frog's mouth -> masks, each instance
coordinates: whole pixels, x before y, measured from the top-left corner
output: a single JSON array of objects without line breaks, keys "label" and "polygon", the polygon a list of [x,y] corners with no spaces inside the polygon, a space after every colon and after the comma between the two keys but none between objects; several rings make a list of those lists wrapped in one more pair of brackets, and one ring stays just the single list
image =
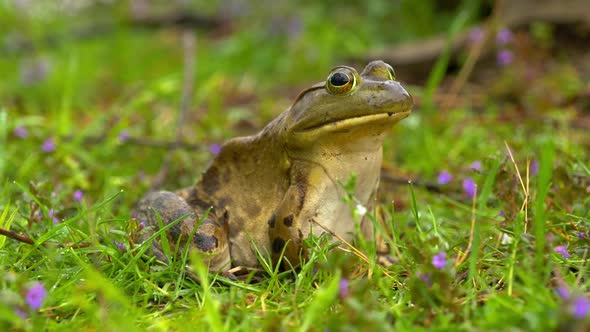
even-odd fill
[{"label": "frog's mouth", "polygon": [[296,130],[299,133],[321,130],[330,131],[359,127],[363,125],[381,122],[392,125],[397,122],[407,117],[411,114],[411,109],[406,109],[396,112],[389,112],[372,114],[349,117],[347,118],[337,119]]}]

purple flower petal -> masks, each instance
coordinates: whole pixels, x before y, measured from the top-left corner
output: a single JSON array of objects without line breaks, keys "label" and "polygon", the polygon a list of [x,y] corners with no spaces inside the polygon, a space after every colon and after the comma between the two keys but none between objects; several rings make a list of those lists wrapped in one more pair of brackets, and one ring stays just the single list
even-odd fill
[{"label": "purple flower petal", "polygon": [[342,278],[340,281],[339,286],[339,292],[340,298],[344,298],[348,297],[349,293],[349,283],[347,279],[346,278]]},{"label": "purple flower petal", "polygon": [[28,316],[25,312],[18,308],[17,308],[14,310],[16,315],[17,315],[24,320],[25,318],[26,320]]},{"label": "purple flower petal", "polygon": [[441,252],[433,256],[432,261],[433,266],[438,269],[443,269],[446,265],[447,263],[446,258],[446,254],[445,252]]},{"label": "purple flower petal", "polygon": [[48,153],[54,152],[56,149],[56,144],[53,138],[47,138],[42,144],[41,148],[43,152]]},{"label": "purple flower petal", "polygon": [[577,235],[577,237],[581,239],[585,238],[585,233],[581,232],[578,232]]},{"label": "purple flower petal", "polygon": [[59,222],[58,218],[55,215],[55,211],[52,209],[51,208],[48,212],[48,217],[51,218],[53,223],[55,224]]},{"label": "purple flower petal", "polygon": [[13,131],[13,135],[19,138],[24,139],[28,137],[28,132],[26,128],[22,127],[16,127]]},{"label": "purple flower petal", "polygon": [[209,145],[209,149],[212,154],[217,155],[220,153],[221,149],[221,145],[216,143]]},{"label": "purple flower petal", "polygon": [[496,43],[499,45],[505,45],[512,41],[513,37],[511,30],[504,28],[499,31],[496,36]]},{"label": "purple flower petal", "polygon": [[563,246],[558,246],[554,248],[554,251],[557,253],[561,254],[564,259],[567,259],[569,256],[569,254],[567,250],[567,246],[565,245],[561,245]]},{"label": "purple flower petal", "polygon": [[558,296],[563,300],[568,300],[570,297],[570,293],[568,288],[564,286],[560,286],[562,287],[558,287],[555,291]]},{"label": "purple flower petal", "polygon": [[463,189],[465,193],[469,198],[473,198],[475,195],[477,186],[475,182],[472,178],[465,178],[467,179],[463,180]]},{"label": "purple flower petal", "polygon": [[532,176],[534,176],[538,175],[539,168],[539,164],[538,160],[533,160],[531,163],[530,168],[530,172]]},{"label": "purple flower petal", "polygon": [[122,251],[126,251],[124,250],[126,249],[124,244],[121,242],[114,241],[115,246]]},{"label": "purple flower petal", "polygon": [[590,311],[590,300],[587,298],[582,296],[577,298],[576,298],[573,303],[572,313],[574,317],[578,319],[585,319]]},{"label": "purple flower petal", "polygon": [[482,167],[482,162],[478,160],[469,165],[468,169],[474,171],[481,171]]},{"label": "purple flower petal", "polygon": [[79,190],[77,190],[73,193],[73,197],[76,201],[81,202],[83,198],[83,191]]},{"label": "purple flower petal", "polygon": [[497,53],[497,63],[502,66],[508,65],[509,64],[513,62],[514,57],[512,51],[508,50],[501,50],[501,51]]},{"label": "purple flower petal", "polygon": [[44,300],[47,294],[43,284],[39,283],[37,283],[29,289],[25,297],[25,299],[30,308],[34,310],[41,308],[43,300]]},{"label": "purple flower petal", "polygon": [[125,130],[121,130],[118,135],[118,138],[120,142],[126,142],[129,138],[129,133],[128,131],[124,129]]},{"label": "purple flower petal", "polygon": [[449,183],[452,179],[453,178],[451,174],[447,171],[441,171],[438,176],[437,181],[440,185],[443,185]]}]

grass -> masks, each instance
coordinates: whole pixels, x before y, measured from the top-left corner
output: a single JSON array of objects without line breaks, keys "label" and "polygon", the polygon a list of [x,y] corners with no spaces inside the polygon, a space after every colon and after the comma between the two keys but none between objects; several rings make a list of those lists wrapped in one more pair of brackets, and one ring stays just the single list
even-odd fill
[{"label": "grass", "polygon": [[[434,98],[427,113],[420,108],[397,126],[386,142],[384,162],[387,172],[416,179],[415,184],[395,185],[383,179],[381,209],[387,223],[379,229],[389,242],[395,263],[386,269],[377,264],[372,242],[356,242],[362,254],[339,250],[329,244],[329,236],[309,239],[310,258],[298,272],[278,272],[261,254],[265,278],[239,281],[208,273],[193,252],[164,265],[144,255],[150,244],[131,241],[142,229],[130,219],[130,210],[153,182],[164,160],[169,159],[169,172],[163,187],[173,189],[193,184],[211,159],[210,145],[234,136],[254,133],[289,104],[300,90],[323,78],[332,66],[379,44],[431,33],[423,26],[404,26],[396,36],[374,36],[387,20],[373,7],[374,24],[363,25],[344,5],[333,13],[319,4],[297,17],[309,28],[287,39],[239,21],[237,30],[222,39],[205,32],[197,33],[196,80],[190,111],[181,131],[183,141],[197,145],[173,150],[139,144],[123,137],[174,141],[183,77],[181,37],[177,31],[138,29],[124,25],[90,40],[69,40],[53,48],[40,43],[37,53],[14,53],[0,59],[0,150],[0,227],[31,237],[33,245],[0,236],[0,325],[2,330],[215,330],[475,330],[588,330],[587,306],[589,217],[587,185],[590,177],[587,134],[568,125],[577,116],[570,106],[552,105],[524,112],[500,91],[518,91],[526,58],[498,70],[498,86],[491,90],[483,108],[467,105],[446,110],[438,109]],[[584,86],[584,80],[565,68],[560,67],[538,80],[523,98],[525,105],[541,105],[548,86],[552,93],[568,95]],[[23,14],[0,2],[1,19],[28,27],[28,33],[41,40],[45,29],[60,32],[70,28],[64,20],[16,19]],[[409,90],[417,99],[434,97],[445,72],[439,66],[426,89],[410,85]],[[40,309],[31,309],[26,297],[29,288],[41,282],[48,293]],[[421,183],[436,182],[437,174],[446,169],[454,178],[438,192],[428,191]],[[464,15],[454,21],[443,18],[432,27],[464,25]],[[477,183],[476,194],[471,198],[462,187],[468,178]],[[187,257],[190,265],[200,282],[184,277]],[[446,253],[446,265],[435,267],[432,257]],[[48,139],[54,139],[55,150],[44,152],[40,146]],[[400,16],[417,11],[404,0]],[[26,128],[27,137],[16,136],[15,128]],[[482,161],[480,169],[468,169],[473,161]],[[356,208],[352,197],[348,197],[352,214]],[[81,200],[73,197],[76,190],[84,192]],[[342,185],[351,193],[353,181]],[[433,16],[430,10],[417,21]],[[319,14],[333,15],[333,22]]]}]

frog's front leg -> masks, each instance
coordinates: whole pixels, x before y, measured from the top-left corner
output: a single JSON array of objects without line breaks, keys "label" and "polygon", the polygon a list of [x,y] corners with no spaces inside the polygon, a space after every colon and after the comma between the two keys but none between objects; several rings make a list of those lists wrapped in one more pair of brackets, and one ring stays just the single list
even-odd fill
[{"label": "frog's front leg", "polygon": [[281,264],[284,269],[299,265],[301,259],[305,259],[306,255],[303,245],[304,236],[301,229],[301,223],[298,219],[302,210],[301,189],[298,185],[291,185],[287,191],[280,204],[269,220],[269,235],[273,262],[277,264],[281,258],[281,253],[284,253]]},{"label": "frog's front leg", "polygon": [[[182,253],[190,238],[189,248],[199,251],[211,271],[226,272],[230,267],[230,259],[228,242],[227,238],[228,234],[227,223],[223,216],[218,217],[211,211],[201,223],[196,231],[194,229],[198,224],[201,216],[205,214],[206,210],[199,207],[191,207],[184,198],[175,193],[163,191],[149,193],[139,201],[133,212],[133,217],[139,222],[144,222],[147,227],[152,227],[153,232],[147,232],[141,240],[145,240],[159,229],[159,217],[163,226],[176,222],[173,226],[167,229],[166,236],[172,252],[176,255]],[[160,260],[167,261],[160,244],[159,238],[157,236],[153,242],[153,253]]]}]

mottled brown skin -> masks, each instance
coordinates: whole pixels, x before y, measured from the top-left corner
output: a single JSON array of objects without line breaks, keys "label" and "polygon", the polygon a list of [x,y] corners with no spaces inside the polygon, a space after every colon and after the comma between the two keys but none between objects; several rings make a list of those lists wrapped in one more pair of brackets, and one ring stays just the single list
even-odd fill
[{"label": "mottled brown skin", "polygon": [[[271,255],[276,263],[282,252],[289,265],[297,265],[306,253],[302,243],[312,231],[316,236],[324,232],[318,223],[350,242],[355,232],[355,220],[348,205],[342,200],[344,192],[339,182],[346,182],[353,173],[356,177],[355,197],[357,203],[369,208],[374,204],[379,180],[383,140],[393,124],[408,116],[411,112],[412,98],[394,78],[393,69],[383,61],[375,61],[368,64],[360,76],[353,68],[342,66],[334,68],[325,82],[317,84],[301,93],[292,106],[272,121],[258,135],[235,138],[226,142],[201,179],[194,187],[177,192],[152,192],[142,199],[135,210],[135,218],[157,228],[158,220],[156,210],[164,225],[186,216],[183,220],[169,229],[166,234],[170,243],[185,244],[194,233],[190,246],[204,254],[211,271],[226,271],[232,267],[260,267],[255,248],[264,256]],[[360,228],[365,238],[373,238],[372,227],[368,218],[362,218]],[[197,220],[211,207],[210,213],[196,231]],[[164,257],[156,243],[153,251],[159,258]]]}]

